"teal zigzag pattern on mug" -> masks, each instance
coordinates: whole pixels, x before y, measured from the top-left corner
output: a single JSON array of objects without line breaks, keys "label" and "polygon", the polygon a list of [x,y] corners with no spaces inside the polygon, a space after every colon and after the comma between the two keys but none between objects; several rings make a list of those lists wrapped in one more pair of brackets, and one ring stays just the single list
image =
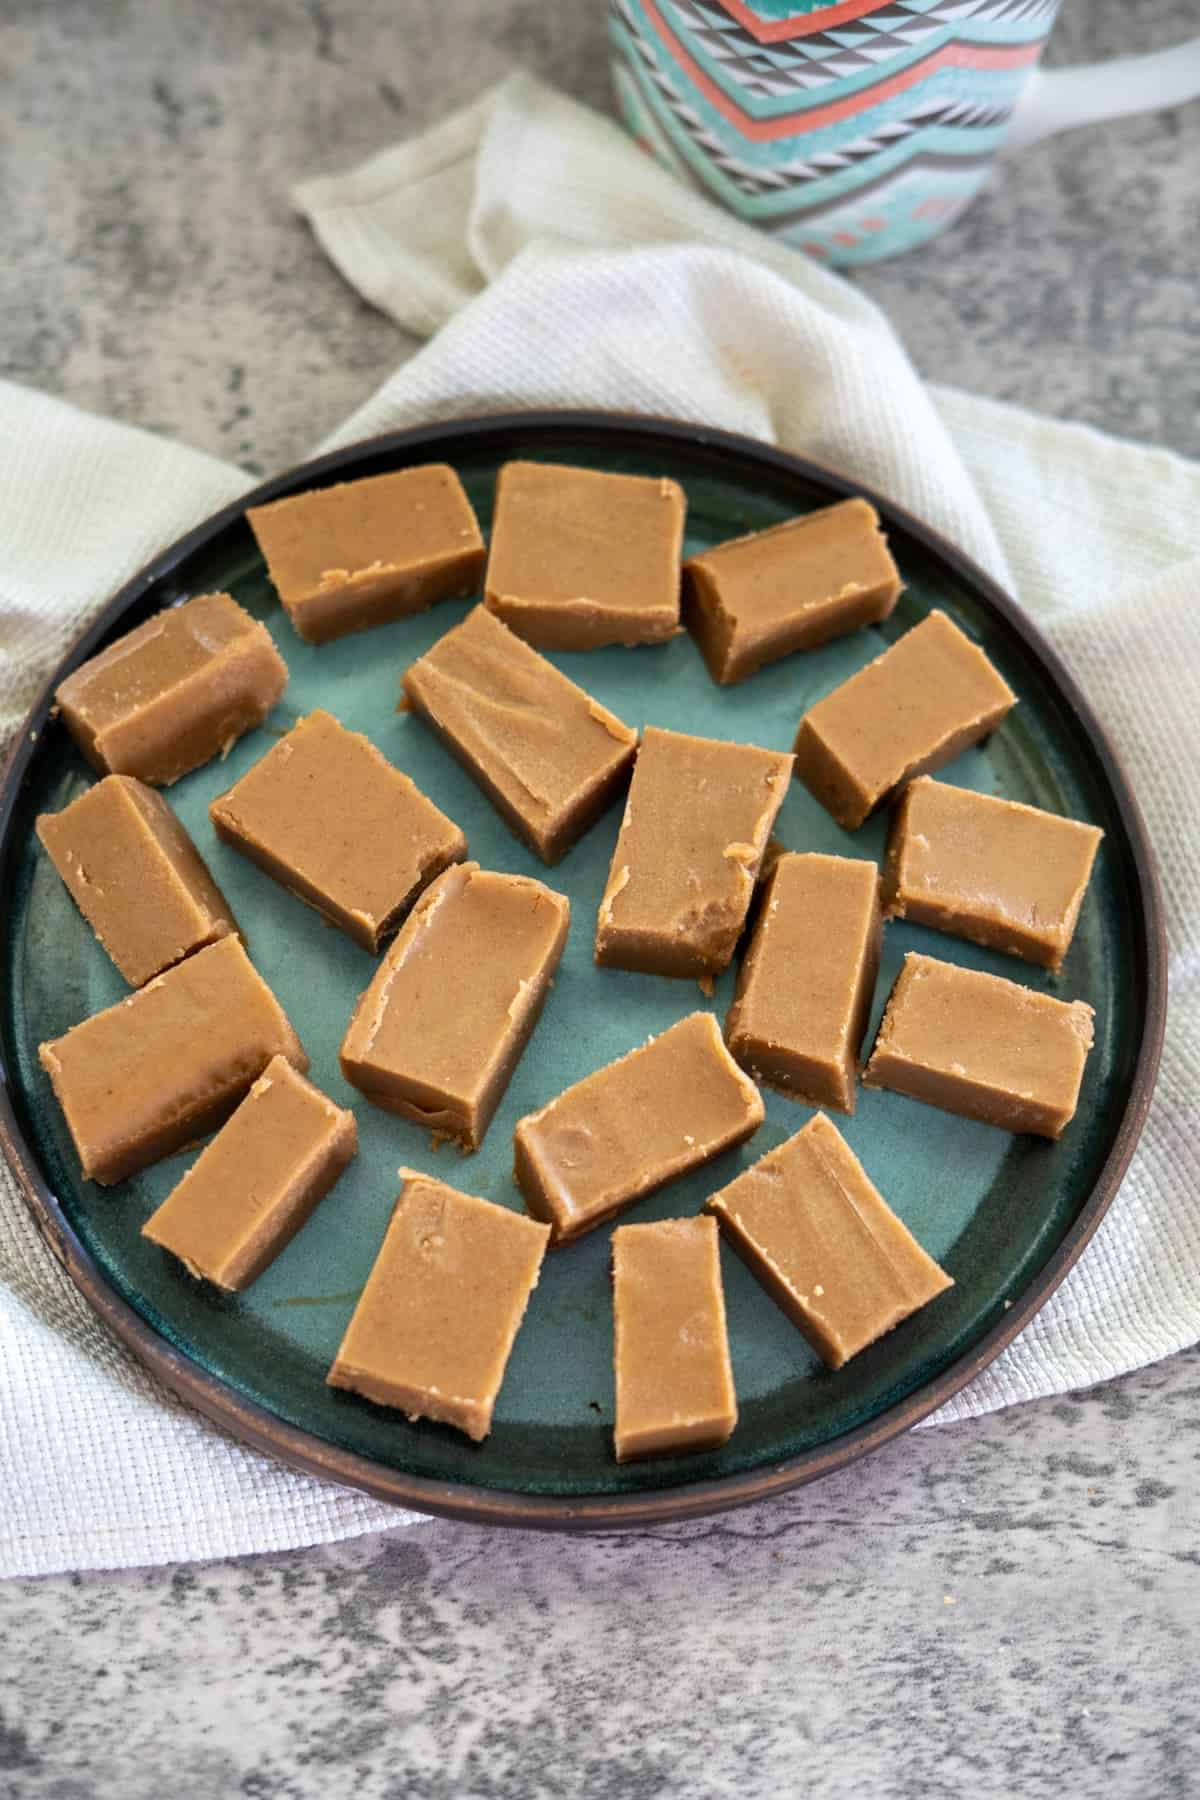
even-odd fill
[{"label": "teal zigzag pattern on mug", "polygon": [[[798,24],[795,7],[751,10],[742,0],[614,0],[611,25],[618,101],[627,124],[653,155],[745,218],[833,263],[862,262],[914,246],[937,231],[974,196],[1003,137],[1019,92],[1041,52],[1060,0],[895,0],[871,7],[869,0],[809,7]],[[757,38],[750,20],[776,39]],[[832,24],[857,8],[858,19]]]},{"label": "teal zigzag pattern on mug", "polygon": [[[776,166],[756,166],[726,152],[722,146],[706,144],[703,134],[674,133],[675,117],[655,86],[647,82],[643,100],[653,117],[653,128],[643,115],[637,133],[653,142],[657,151],[678,173],[691,174],[727,206],[770,230],[804,215],[814,216],[832,201],[863,190],[920,156],[959,166],[988,160],[1001,142],[1011,106],[972,107],[953,101],[929,100],[921,114],[872,134],[861,133],[855,140],[829,152],[816,152]],[[642,102],[633,94],[626,103],[627,114]]]},{"label": "teal zigzag pattern on mug", "polygon": [[678,42],[683,42],[700,70],[750,118],[773,118],[868,90],[895,75],[918,66],[954,46],[1040,44],[1045,38],[1059,0],[984,0],[969,9],[961,0],[896,0],[856,26],[813,33],[792,43],[762,44],[711,0],[654,0],[665,29]]}]

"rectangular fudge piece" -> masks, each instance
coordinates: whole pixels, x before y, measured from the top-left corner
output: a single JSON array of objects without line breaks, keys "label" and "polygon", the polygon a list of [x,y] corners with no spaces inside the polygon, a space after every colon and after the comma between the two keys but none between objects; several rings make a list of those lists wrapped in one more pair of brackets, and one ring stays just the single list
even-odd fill
[{"label": "rectangular fudge piece", "polygon": [[683,566],[683,617],[716,683],[739,683],[762,667],[796,651],[811,649],[891,614],[902,586],[874,507],[862,498],[855,498],[732,540],[690,558]]},{"label": "rectangular fudge piece", "polygon": [[600,965],[674,976],[704,976],[718,974],[728,965],[743,926],[770,834],[790,780],[791,758],[786,754],[647,727],[639,752],[623,820],[598,916],[594,958]]},{"label": "rectangular fudge piece", "polygon": [[1019,803],[970,791],[922,777],[906,787],[893,819],[884,874],[884,889],[888,913],[1005,951],[1053,970],[1060,968],[1071,941],[1102,833],[1098,828]]},{"label": "rectangular fudge piece", "polygon": [[553,1244],[566,1243],[594,1228],[627,1205],[748,1138],[764,1120],[764,1106],[758,1090],[731,1059],[712,1014],[697,1012],[565,1090],[540,1110],[519,1120],[514,1136],[514,1175],[530,1213],[550,1224]]},{"label": "rectangular fudge piece", "polygon": [[512,1346],[537,1280],[549,1233],[544,1225],[495,1204],[461,1192],[415,1170],[400,1169],[403,1186],[381,1248],[327,1378],[330,1386],[351,1390],[378,1404],[398,1408],[412,1420],[430,1418],[453,1426],[477,1442],[486,1438]]},{"label": "rectangular fudge piece", "polygon": [[814,705],[802,719],[795,744],[796,774],[845,829],[855,830],[875,808],[888,801],[905,781],[938,768],[994,730],[1015,703],[1015,696],[982,652],[943,612],[935,611],[893,643],[886,651]]},{"label": "rectangular fudge piece", "polygon": [[728,1440],[737,1422],[737,1404],[729,1353],[717,1229],[714,1220],[703,1216],[618,1227],[612,1238],[613,1305],[614,1309],[615,1453],[619,1463],[641,1458],[715,1448]]},{"label": "rectangular fudge piece", "polygon": [[820,854],[783,853],[776,862],[740,972],[735,998],[726,1019],[726,1039],[735,1058],[759,1081],[764,1081],[809,1103],[854,1112],[857,1055],[866,1026],[879,964],[881,924],[878,872],[875,863]]},{"label": "rectangular fudge piece", "polygon": [[357,1130],[353,1113],[336,1106],[281,1056],[276,1056],[183,1178],[142,1227],[142,1235],[177,1257],[191,1273],[229,1291],[240,1291],[254,1281],[294,1236],[338,1179],[357,1150]]},{"label": "rectangular fudge piece", "polygon": [[198,1140],[221,1125],[275,1055],[281,1055],[303,1073],[309,1061],[281,1006],[252,965],[238,938],[229,936],[187,958],[123,1000],[80,1023],[58,1039],[39,1045],[39,1058],[52,1083],[87,1178],[110,1185]]},{"label": "rectangular fudge piece", "polygon": [[467,852],[463,832],[363,735],[346,729],[329,713],[317,710],[303,718],[226,792],[211,803],[210,814],[218,835],[364,947],[376,954],[429,881]]},{"label": "rectangular fudge piece", "polygon": [[122,975],[135,988],[204,945],[239,930],[231,910],[184,827],[162,796],[132,776],[109,775],[56,813],[38,816],[37,834],[70,894]]},{"label": "rectangular fudge piece", "polygon": [[484,608],[476,608],[407,670],[401,681],[406,702],[429,722],[520,838],[548,864],[555,864],[611,803],[632,767],[638,736]]},{"label": "rectangular fudge piece", "polygon": [[267,564],[270,577],[297,633],[309,643],[318,644],[426,610],[439,601],[468,596],[478,585],[487,555],[476,517],[457,473],[446,464],[415,467],[308,491],[247,510],[246,515]]},{"label": "rectangular fudge piece", "polygon": [[830,1368],[837,1368],[954,1284],[951,1279],[924,1251],[875,1188],[837,1128],[820,1113],[791,1138],[759,1160],[706,1203],[732,1247]]},{"label": "rectangular fudge piece", "polygon": [[867,1086],[886,1088],[1005,1129],[1057,1139],[1074,1115],[1087,1056],[1093,1044],[1094,1012],[1086,1003],[1061,1001],[1002,978],[909,952],[894,987],[863,1080]]},{"label": "rectangular fudge piece", "polygon": [[126,773],[153,785],[168,785],[227,750],[247,731],[261,724],[284,690],[288,672],[267,631],[226,593],[202,595],[160,612],[87,660],[61,683],[55,695],[63,720],[86,758],[99,773]]},{"label": "rectangular fudge piece", "polygon": [[377,1105],[402,1114],[476,1151],[539,1017],[567,938],[570,908],[567,899],[530,878],[482,870],[469,861],[447,869],[422,894],[356,1007],[340,1050],[343,1076]]},{"label": "rectangular fudge piece", "polygon": [[680,558],[686,502],[682,488],[673,480],[601,472],[555,464],[514,461],[502,467],[497,483],[485,593],[486,606],[529,643],[544,649],[579,650],[614,644],[660,643],[680,630]]}]

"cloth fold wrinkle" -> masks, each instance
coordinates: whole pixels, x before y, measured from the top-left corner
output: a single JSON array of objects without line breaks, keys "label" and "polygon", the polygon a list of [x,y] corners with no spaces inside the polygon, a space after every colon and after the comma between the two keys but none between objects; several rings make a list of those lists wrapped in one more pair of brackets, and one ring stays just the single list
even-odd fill
[{"label": "cloth fold wrinkle", "polygon": [[[294,200],[351,286],[415,335],[437,334],[326,440],[326,447],[376,432],[488,410],[586,406],[680,417],[766,439],[879,488],[939,530],[1014,591],[1072,668],[1109,729],[1143,807],[1160,856],[1171,959],[1172,1003],[1159,1087],[1142,1140],[1117,1200],[1068,1280],[1011,1348],[936,1416],[942,1422],[1095,1382],[1168,1354],[1200,1338],[1200,1104],[1195,1073],[1200,1060],[1200,797],[1191,775],[1200,745],[1200,471],[1178,457],[920,381],[884,318],[852,284],[730,218],[654,164],[614,125],[520,74],[416,140],[384,151],[355,172],[302,183]],[[414,1519],[364,1495],[300,1476],[227,1439],[160,1388],[98,1324],[34,1232],[7,1169],[0,1176],[0,1574],[209,1558],[328,1541]],[[46,675],[106,599],[162,546],[252,485],[244,471],[16,386],[0,386],[0,732],[10,737]]]}]

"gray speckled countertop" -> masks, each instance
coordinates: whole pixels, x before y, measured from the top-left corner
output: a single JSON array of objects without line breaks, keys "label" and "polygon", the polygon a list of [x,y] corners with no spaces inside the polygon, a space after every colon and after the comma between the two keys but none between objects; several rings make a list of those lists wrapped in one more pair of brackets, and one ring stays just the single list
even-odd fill
[{"label": "gray speckled countertop", "polygon": [[[1200,1645],[1200,1355],[1193,1353],[1087,1394],[908,1438],[821,1486],[704,1525],[571,1541],[433,1523],[333,1548],[208,1566],[15,1582],[0,1589],[0,1795],[3,1800],[301,1800],[305,1797],[754,1796],[1147,1796],[1195,1793],[1200,1724],[1190,1671]],[[354,0],[8,0],[0,9],[0,66],[4,71],[0,352],[8,374],[266,471],[295,460],[373,389],[403,351],[393,326],[351,295],[285,204],[293,178],[351,162],[464,100],[518,61],[601,106],[607,103],[601,0]],[[862,276],[929,375],[1200,455],[1200,347],[1195,299],[1200,106],[1052,141],[1028,152],[937,247]],[[1192,0],[1068,0],[1053,52],[1061,60],[1167,43],[1197,27]]]}]

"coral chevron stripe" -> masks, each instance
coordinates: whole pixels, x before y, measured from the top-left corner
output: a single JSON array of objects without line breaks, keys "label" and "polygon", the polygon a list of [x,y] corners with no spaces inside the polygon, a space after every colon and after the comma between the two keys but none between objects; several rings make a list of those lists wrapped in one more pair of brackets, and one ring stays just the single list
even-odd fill
[{"label": "coral chevron stripe", "polygon": [[699,66],[666,22],[652,0],[642,0],[643,12],[665,46],[712,105],[750,141],[768,141],[816,129],[854,115],[921,82],[942,67],[1001,70],[1017,68],[1036,62],[1042,53],[1044,40],[1007,47],[949,43],[892,77],[858,91],[840,101],[760,121],[745,113]]},{"label": "coral chevron stripe", "polygon": [[764,20],[740,0],[719,0],[722,9],[743,26],[761,43],[769,43],[806,36],[859,18],[876,8],[880,0],[842,0],[838,3],[821,7],[814,11],[776,20]]}]

